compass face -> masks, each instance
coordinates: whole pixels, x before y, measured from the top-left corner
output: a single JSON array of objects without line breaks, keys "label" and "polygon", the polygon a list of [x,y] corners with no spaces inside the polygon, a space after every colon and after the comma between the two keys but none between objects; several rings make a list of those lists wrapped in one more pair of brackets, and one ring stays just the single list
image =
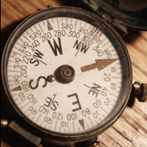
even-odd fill
[{"label": "compass face", "polygon": [[[81,134],[93,131],[99,132],[99,128],[103,127],[103,131],[116,120],[126,105],[130,89],[131,77],[131,71],[128,57],[123,45],[109,27],[100,20],[80,9],[78,11],[74,9],[56,8],[51,9],[38,12],[27,19],[18,27],[10,38],[6,47],[4,55],[2,76],[4,75],[3,79],[4,86],[8,94],[8,99],[22,116],[24,120],[28,122],[37,128],[58,134]],[[54,13],[54,11],[61,12],[59,13]]]}]

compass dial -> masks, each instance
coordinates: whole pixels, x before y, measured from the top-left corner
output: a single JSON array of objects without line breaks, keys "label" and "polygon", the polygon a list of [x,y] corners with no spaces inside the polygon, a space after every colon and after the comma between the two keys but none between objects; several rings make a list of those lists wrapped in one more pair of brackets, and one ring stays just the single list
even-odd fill
[{"label": "compass dial", "polygon": [[[69,134],[67,135],[81,134],[92,131],[101,132],[103,131],[97,128],[102,128],[104,130],[117,119],[127,102],[130,83],[131,83],[129,59],[123,45],[112,31],[112,29],[101,21],[80,9],[78,13],[73,7],[71,10],[66,9],[66,16],[65,13],[64,8],[58,8],[58,10],[54,9],[45,10],[32,15],[28,18],[16,29],[6,45],[5,50],[3,63],[4,71],[4,79],[3,81],[10,102],[13,103],[13,107],[19,111],[24,119],[25,120],[37,128],[45,130],[48,132],[53,132],[56,134]],[[48,11],[61,11],[57,16],[57,14],[51,15]]]}]

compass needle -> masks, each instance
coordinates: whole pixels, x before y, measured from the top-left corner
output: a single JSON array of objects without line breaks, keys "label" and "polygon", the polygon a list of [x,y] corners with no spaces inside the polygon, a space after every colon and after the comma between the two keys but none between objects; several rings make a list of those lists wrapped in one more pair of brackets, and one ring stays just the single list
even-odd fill
[{"label": "compass needle", "polygon": [[82,72],[88,71],[93,69],[98,68],[100,70],[108,66],[117,60],[118,59],[102,59],[100,60],[96,60],[96,63],[92,64],[82,67],[81,68]]}]

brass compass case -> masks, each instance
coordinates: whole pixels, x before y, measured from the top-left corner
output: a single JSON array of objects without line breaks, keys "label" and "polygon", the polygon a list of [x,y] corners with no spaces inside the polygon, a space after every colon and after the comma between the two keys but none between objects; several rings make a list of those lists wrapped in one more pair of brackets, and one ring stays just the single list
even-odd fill
[{"label": "brass compass case", "polygon": [[[11,114],[9,112],[10,119],[13,119],[26,129],[33,133],[37,134],[39,136],[46,142],[61,145],[74,145],[74,144],[92,139],[104,131],[114,123],[119,117],[123,111],[127,104],[130,95],[132,84],[132,71],[130,59],[128,52],[123,41],[119,35],[112,26],[105,22],[99,17],[85,10],[79,8],[67,7],[61,7],[57,8],[52,8],[36,12],[24,19],[17,27],[12,33],[7,42],[5,46],[2,58],[1,72],[4,91],[3,95],[3,99],[7,105],[7,108]],[[34,122],[21,110],[16,102],[13,98],[12,90],[13,88],[9,85],[8,78],[9,74],[8,67],[14,47],[17,42],[21,36],[23,36],[27,29],[38,23],[43,23],[43,20],[46,24],[43,26],[47,28],[47,21],[55,20],[52,23],[52,29],[47,32],[52,32],[52,35],[55,35],[55,32],[53,33],[55,26],[53,25],[55,22],[59,29],[61,29],[61,24],[64,23],[71,24],[75,27],[75,31],[83,37],[79,38],[80,41],[84,38],[84,34],[78,30],[76,30],[76,26],[78,22],[82,24],[86,24],[95,28],[88,30],[87,36],[92,33],[90,37],[92,37],[96,44],[96,45],[103,46],[97,42],[96,37],[98,36],[92,34],[97,34],[101,35],[106,36],[107,40],[111,43],[114,48],[118,58],[117,59],[120,64],[121,79],[120,82],[120,90],[114,106],[104,119],[98,123],[88,128],[80,129],[80,131],[72,132],[62,132],[44,127]],[[81,60],[91,49],[96,54],[93,47],[91,47],[85,52],[80,51],[76,54],[77,49],[73,49],[74,50],[76,55],[73,55],[71,63],[68,58],[67,61],[61,64],[60,66],[67,64],[71,66],[75,71],[75,75],[74,80],[67,84],[59,83],[61,85],[69,85],[73,83],[79,75],[77,74],[77,70],[72,63],[76,62],[76,58],[80,60],[79,56],[81,56]],[[77,123],[79,120],[89,118],[87,117],[81,117],[81,113],[83,112],[82,108],[86,104],[88,109],[87,103],[80,102],[82,106],[80,110],[74,111],[78,115],[78,119],[74,122]],[[92,99],[88,99],[94,103],[95,98],[93,95],[89,95],[84,86],[87,81],[81,78],[81,81],[84,91]],[[64,56],[64,52],[69,49],[63,50],[63,54],[57,50],[58,55],[52,50],[50,49],[53,55],[54,59],[58,62],[58,56],[59,55]],[[27,72],[27,77],[26,81],[30,84],[30,80],[36,75],[29,74],[29,69]],[[58,81],[46,84],[49,88],[56,82],[58,85]],[[28,37],[31,43],[26,39],[27,44],[31,44],[34,40]],[[62,98],[61,96],[59,106],[67,107],[61,102]],[[23,58],[24,52],[18,51],[18,53],[22,56],[21,63]],[[29,91],[36,92],[37,89],[33,90],[29,84]],[[57,42],[62,44],[62,38],[64,36],[59,36],[56,38],[61,38],[61,40]],[[94,69],[99,71],[105,70],[106,67],[102,67],[102,69]],[[40,107],[39,103],[36,104],[38,105],[34,104],[36,109]],[[55,40],[55,37],[51,38],[44,41],[49,42],[48,40]],[[94,113],[94,108],[89,116],[90,118]],[[98,85],[103,86],[97,81],[92,81],[92,83],[96,82]],[[37,112],[41,118],[43,114],[41,112]],[[82,74],[84,79],[85,72],[81,71],[81,76]],[[54,93],[61,93],[60,88]],[[61,112],[65,118],[63,109],[60,109]],[[64,35],[69,39],[70,39],[69,34]],[[45,54],[48,49],[45,48],[43,53]],[[70,31],[70,27],[69,29],[64,28],[63,30]],[[87,64],[83,64],[81,68],[87,66]],[[50,113],[52,114],[55,112],[50,109]],[[93,62],[94,61],[100,58],[93,58]],[[81,97],[78,98],[83,100],[85,96]],[[99,99],[105,98],[99,95]],[[19,92],[15,91],[15,93],[17,96]],[[48,61],[51,57],[48,54]],[[42,68],[37,71],[44,71]],[[74,48],[74,44],[72,44],[71,48]],[[21,91],[25,94],[25,89]],[[40,68],[38,65],[34,68]],[[14,59],[18,56],[15,54]],[[31,63],[28,61],[27,66]],[[28,105],[33,106],[30,102]],[[55,121],[54,125],[59,122]],[[18,72],[20,72],[20,68],[18,68]],[[78,90],[78,86],[74,91]],[[13,87],[16,88],[19,84]],[[57,69],[56,67],[52,73]],[[85,43],[86,39],[82,42]],[[35,39],[37,41],[39,37]],[[51,64],[51,60],[48,64]],[[39,98],[35,98],[39,101]],[[92,105],[89,101],[89,105]],[[81,26],[84,28],[85,25]],[[76,42],[78,39],[75,38]],[[31,54],[33,55],[34,50]],[[61,21],[63,17],[63,22]],[[77,62],[76,64],[81,64]],[[90,67],[92,65],[89,63]],[[95,76],[100,76],[96,74]],[[58,109],[55,110],[58,112]],[[41,42],[42,44],[45,42]],[[40,30],[41,33],[41,27]]]}]

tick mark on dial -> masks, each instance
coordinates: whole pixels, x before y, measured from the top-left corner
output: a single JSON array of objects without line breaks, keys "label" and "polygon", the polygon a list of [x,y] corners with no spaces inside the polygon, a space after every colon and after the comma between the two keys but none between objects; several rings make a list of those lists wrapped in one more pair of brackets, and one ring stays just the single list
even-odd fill
[{"label": "tick mark on dial", "polygon": [[102,110],[108,114],[109,114],[105,109],[101,107]]},{"label": "tick mark on dial", "polygon": [[20,85],[11,90],[12,91],[22,91],[22,89]]},{"label": "tick mark on dial", "polygon": [[117,97],[119,97],[111,93],[108,93],[113,96]]},{"label": "tick mark on dial", "polygon": [[92,125],[93,126],[94,126],[91,119],[90,118],[89,116],[88,118],[89,120]]},{"label": "tick mark on dial", "polygon": [[28,103],[24,105],[24,106],[20,108],[21,110],[29,104],[31,102],[28,102]]},{"label": "tick mark on dial", "polygon": [[36,123],[37,123],[41,116],[41,113],[36,121]]},{"label": "tick mark on dial", "polygon": [[82,120],[79,120],[79,122],[83,129],[85,130],[85,128],[84,119],[80,119]]}]

